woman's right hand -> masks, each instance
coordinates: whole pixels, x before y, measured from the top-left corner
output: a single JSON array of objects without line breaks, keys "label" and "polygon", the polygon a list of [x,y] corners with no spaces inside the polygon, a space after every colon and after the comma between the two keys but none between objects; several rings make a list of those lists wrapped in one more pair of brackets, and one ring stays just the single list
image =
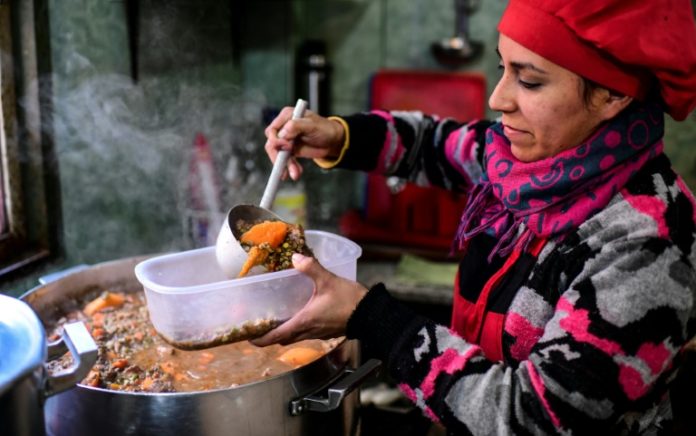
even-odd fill
[{"label": "woman's right hand", "polygon": [[327,119],[307,110],[302,118],[292,119],[293,107],[285,107],[264,131],[267,139],[265,149],[271,161],[275,161],[278,151],[283,150],[291,150],[292,156],[288,164],[288,173],[293,180],[298,180],[302,172],[302,167],[293,157],[316,159],[334,159],[338,157],[343,146],[345,138],[345,131],[341,123]]}]

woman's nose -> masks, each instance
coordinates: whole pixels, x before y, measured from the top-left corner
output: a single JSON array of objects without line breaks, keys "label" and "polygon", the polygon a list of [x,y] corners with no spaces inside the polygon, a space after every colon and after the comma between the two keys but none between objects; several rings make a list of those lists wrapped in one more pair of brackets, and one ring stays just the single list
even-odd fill
[{"label": "woman's nose", "polygon": [[509,112],[515,109],[514,97],[512,94],[512,90],[508,79],[503,75],[498,82],[489,98],[488,103],[491,110],[499,112]]}]

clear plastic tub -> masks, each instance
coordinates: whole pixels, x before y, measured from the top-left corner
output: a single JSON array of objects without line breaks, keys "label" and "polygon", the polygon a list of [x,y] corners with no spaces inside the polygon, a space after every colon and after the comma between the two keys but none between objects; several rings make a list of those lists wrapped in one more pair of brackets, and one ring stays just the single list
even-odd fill
[{"label": "clear plastic tub", "polygon": [[[312,294],[313,286],[311,279],[294,269],[265,273],[232,280],[226,278],[218,266],[214,246],[160,256],[143,261],[135,267],[135,275],[144,288],[151,320],[155,328],[167,341],[180,348],[189,349],[198,349],[259,336],[291,317],[304,306]],[[363,251],[357,244],[341,236],[326,232],[309,230],[305,232],[307,244],[313,251],[315,256],[324,267],[342,277],[354,280],[356,276],[357,260]]]}]

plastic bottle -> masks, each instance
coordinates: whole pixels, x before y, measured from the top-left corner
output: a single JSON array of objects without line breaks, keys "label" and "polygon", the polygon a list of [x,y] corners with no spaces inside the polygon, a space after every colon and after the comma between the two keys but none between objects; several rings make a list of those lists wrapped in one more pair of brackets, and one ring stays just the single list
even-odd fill
[{"label": "plastic bottle", "polygon": [[285,181],[277,193],[274,202],[273,211],[286,221],[295,224],[299,224],[306,228],[306,196],[304,186],[301,181],[297,182]]}]

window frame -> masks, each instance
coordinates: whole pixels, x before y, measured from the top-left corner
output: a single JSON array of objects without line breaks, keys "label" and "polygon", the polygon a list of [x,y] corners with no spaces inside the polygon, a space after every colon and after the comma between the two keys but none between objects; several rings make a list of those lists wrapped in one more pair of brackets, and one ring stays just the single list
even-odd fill
[{"label": "window frame", "polygon": [[[51,111],[50,58],[47,4],[40,0],[15,2],[0,0],[0,130],[0,164],[2,168],[2,189],[4,193],[6,231],[0,235],[0,278],[11,278],[42,262],[61,255],[59,185],[56,161],[49,128]],[[37,34],[36,29],[42,29],[41,35]]]}]

